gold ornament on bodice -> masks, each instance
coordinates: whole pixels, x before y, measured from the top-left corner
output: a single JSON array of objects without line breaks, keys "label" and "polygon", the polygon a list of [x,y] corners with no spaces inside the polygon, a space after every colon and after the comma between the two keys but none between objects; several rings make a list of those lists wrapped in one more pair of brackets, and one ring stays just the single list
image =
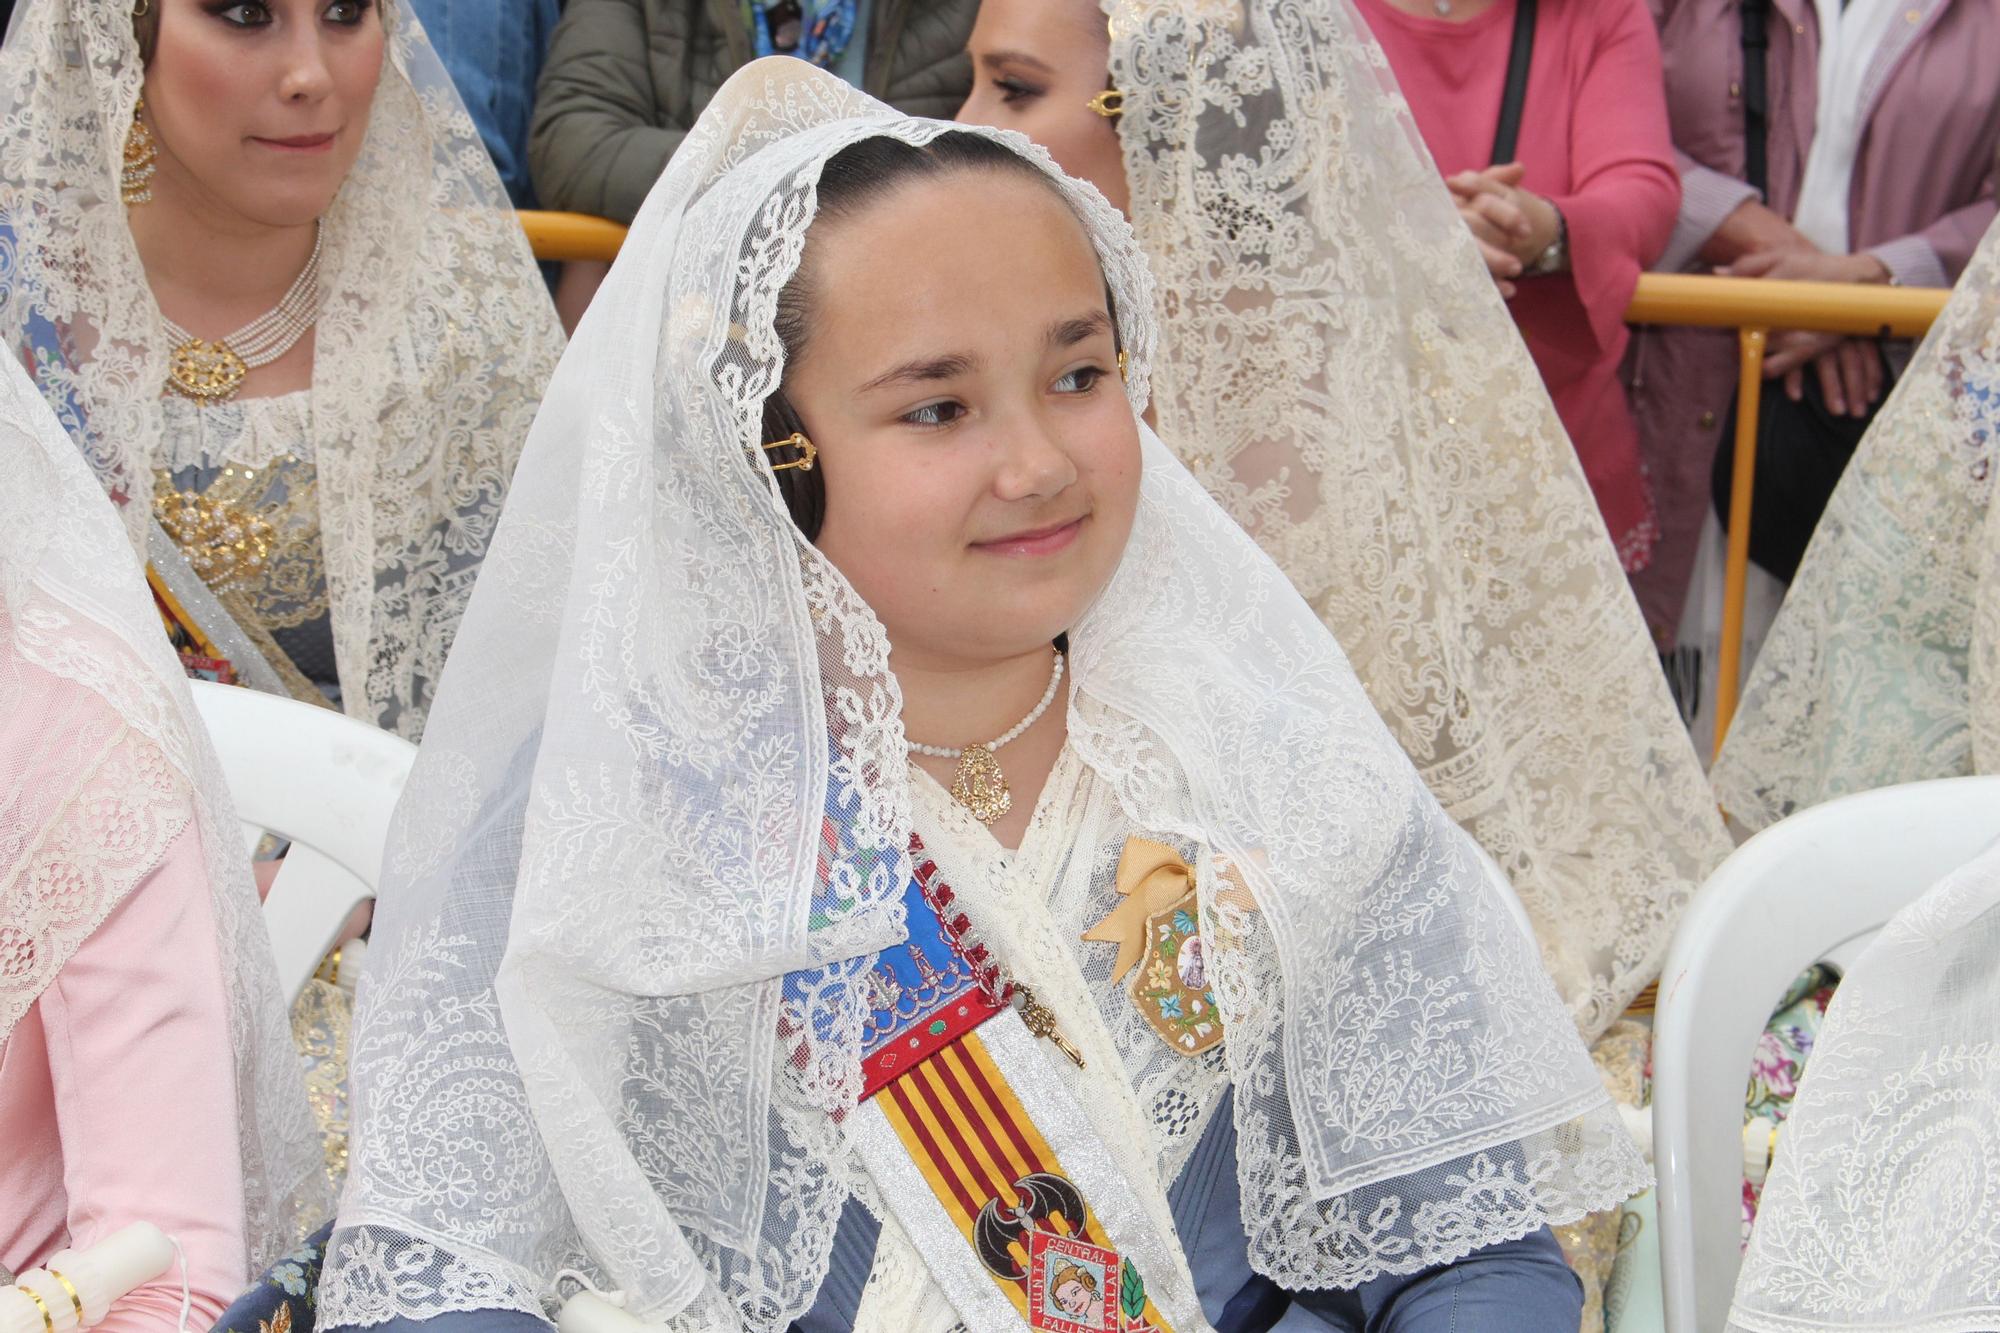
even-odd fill
[{"label": "gold ornament on bodice", "polygon": [[253,584],[268,562],[277,538],[272,524],[245,507],[192,491],[167,491],[156,495],[153,508],[162,528],[186,556],[191,569],[214,591],[221,594]]}]

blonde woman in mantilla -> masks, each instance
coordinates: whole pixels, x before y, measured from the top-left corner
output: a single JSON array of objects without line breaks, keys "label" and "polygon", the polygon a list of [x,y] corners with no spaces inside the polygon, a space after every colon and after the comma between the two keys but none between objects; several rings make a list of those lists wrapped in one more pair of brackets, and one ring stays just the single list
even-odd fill
[{"label": "blonde woman in mantilla", "polygon": [[489,160],[445,73],[403,0],[22,0],[0,59],[0,336],[23,362],[124,517],[190,671],[322,703],[415,737],[494,524],[520,443],[561,344],[554,312]]},{"label": "blonde woman in mantilla", "polygon": [[2000,229],[1989,230],[1940,317],[1858,448],[1828,505],[1746,684],[1744,698],[1713,769],[1715,791],[1731,816],[1753,830],[1835,796],[1903,782],[2000,770],[2000,530],[1992,500],[1995,470],[2000,467]]},{"label": "blonde woman in mantilla", "polygon": [[976,86],[959,119],[1024,131],[1125,210],[1156,276],[1162,341],[1152,397],[1161,438],[1273,558],[1340,641],[1377,708],[1442,805],[1501,865],[1528,908],[1550,971],[1585,1036],[1599,1035],[1657,973],[1685,901],[1728,844],[1602,519],[1553,407],[1365,25],[1343,0],[986,0],[971,43]]}]

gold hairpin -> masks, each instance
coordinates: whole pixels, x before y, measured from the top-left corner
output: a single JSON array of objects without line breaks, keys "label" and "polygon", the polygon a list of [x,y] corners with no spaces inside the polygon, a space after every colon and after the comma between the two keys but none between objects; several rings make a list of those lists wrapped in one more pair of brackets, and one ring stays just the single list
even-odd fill
[{"label": "gold hairpin", "polygon": [[803,432],[795,432],[787,438],[763,445],[762,450],[766,452],[788,448],[795,448],[802,451],[803,457],[788,462],[771,464],[771,470],[776,471],[794,469],[805,471],[813,471],[817,456],[817,448]]},{"label": "gold hairpin", "polygon": [[1086,103],[1088,109],[1107,119],[1116,118],[1122,114],[1125,93],[1120,89],[1109,88],[1095,96]]},{"label": "gold hairpin", "polygon": [[1128,353],[1121,348],[1117,354],[1117,361],[1118,371],[1122,382],[1128,381]]}]

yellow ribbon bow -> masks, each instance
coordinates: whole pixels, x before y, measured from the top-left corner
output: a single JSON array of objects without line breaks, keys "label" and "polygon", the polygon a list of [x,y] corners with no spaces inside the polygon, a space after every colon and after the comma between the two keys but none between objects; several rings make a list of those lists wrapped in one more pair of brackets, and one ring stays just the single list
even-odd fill
[{"label": "yellow ribbon bow", "polygon": [[1083,940],[1116,943],[1119,947],[1113,973],[1113,982],[1122,981],[1143,956],[1147,943],[1147,921],[1194,894],[1195,875],[1174,850],[1157,842],[1136,836],[1129,838],[1122,852],[1115,882],[1122,901],[1102,920],[1083,934]]}]

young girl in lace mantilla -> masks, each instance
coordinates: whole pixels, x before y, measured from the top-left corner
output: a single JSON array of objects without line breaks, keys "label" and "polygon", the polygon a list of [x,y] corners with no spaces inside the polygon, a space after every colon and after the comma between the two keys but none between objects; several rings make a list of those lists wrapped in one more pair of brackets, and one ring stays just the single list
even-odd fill
[{"label": "young girl in lace mantilla", "polygon": [[902,117],[793,60],[757,62],[725,86],[653,192],[549,390],[400,812],[356,1031],[350,1183],[319,1298],[324,1323],[543,1319],[583,1276],[641,1320],[686,1329],[1082,1330],[1340,1328],[1546,1328],[1575,1323],[1581,1297],[1545,1228],[1633,1190],[1645,1174],[1496,879],[1387,735],[1331,636],[1272,565],[1141,424],[1155,343],[1148,273],[1118,213],[1019,138]]}]

